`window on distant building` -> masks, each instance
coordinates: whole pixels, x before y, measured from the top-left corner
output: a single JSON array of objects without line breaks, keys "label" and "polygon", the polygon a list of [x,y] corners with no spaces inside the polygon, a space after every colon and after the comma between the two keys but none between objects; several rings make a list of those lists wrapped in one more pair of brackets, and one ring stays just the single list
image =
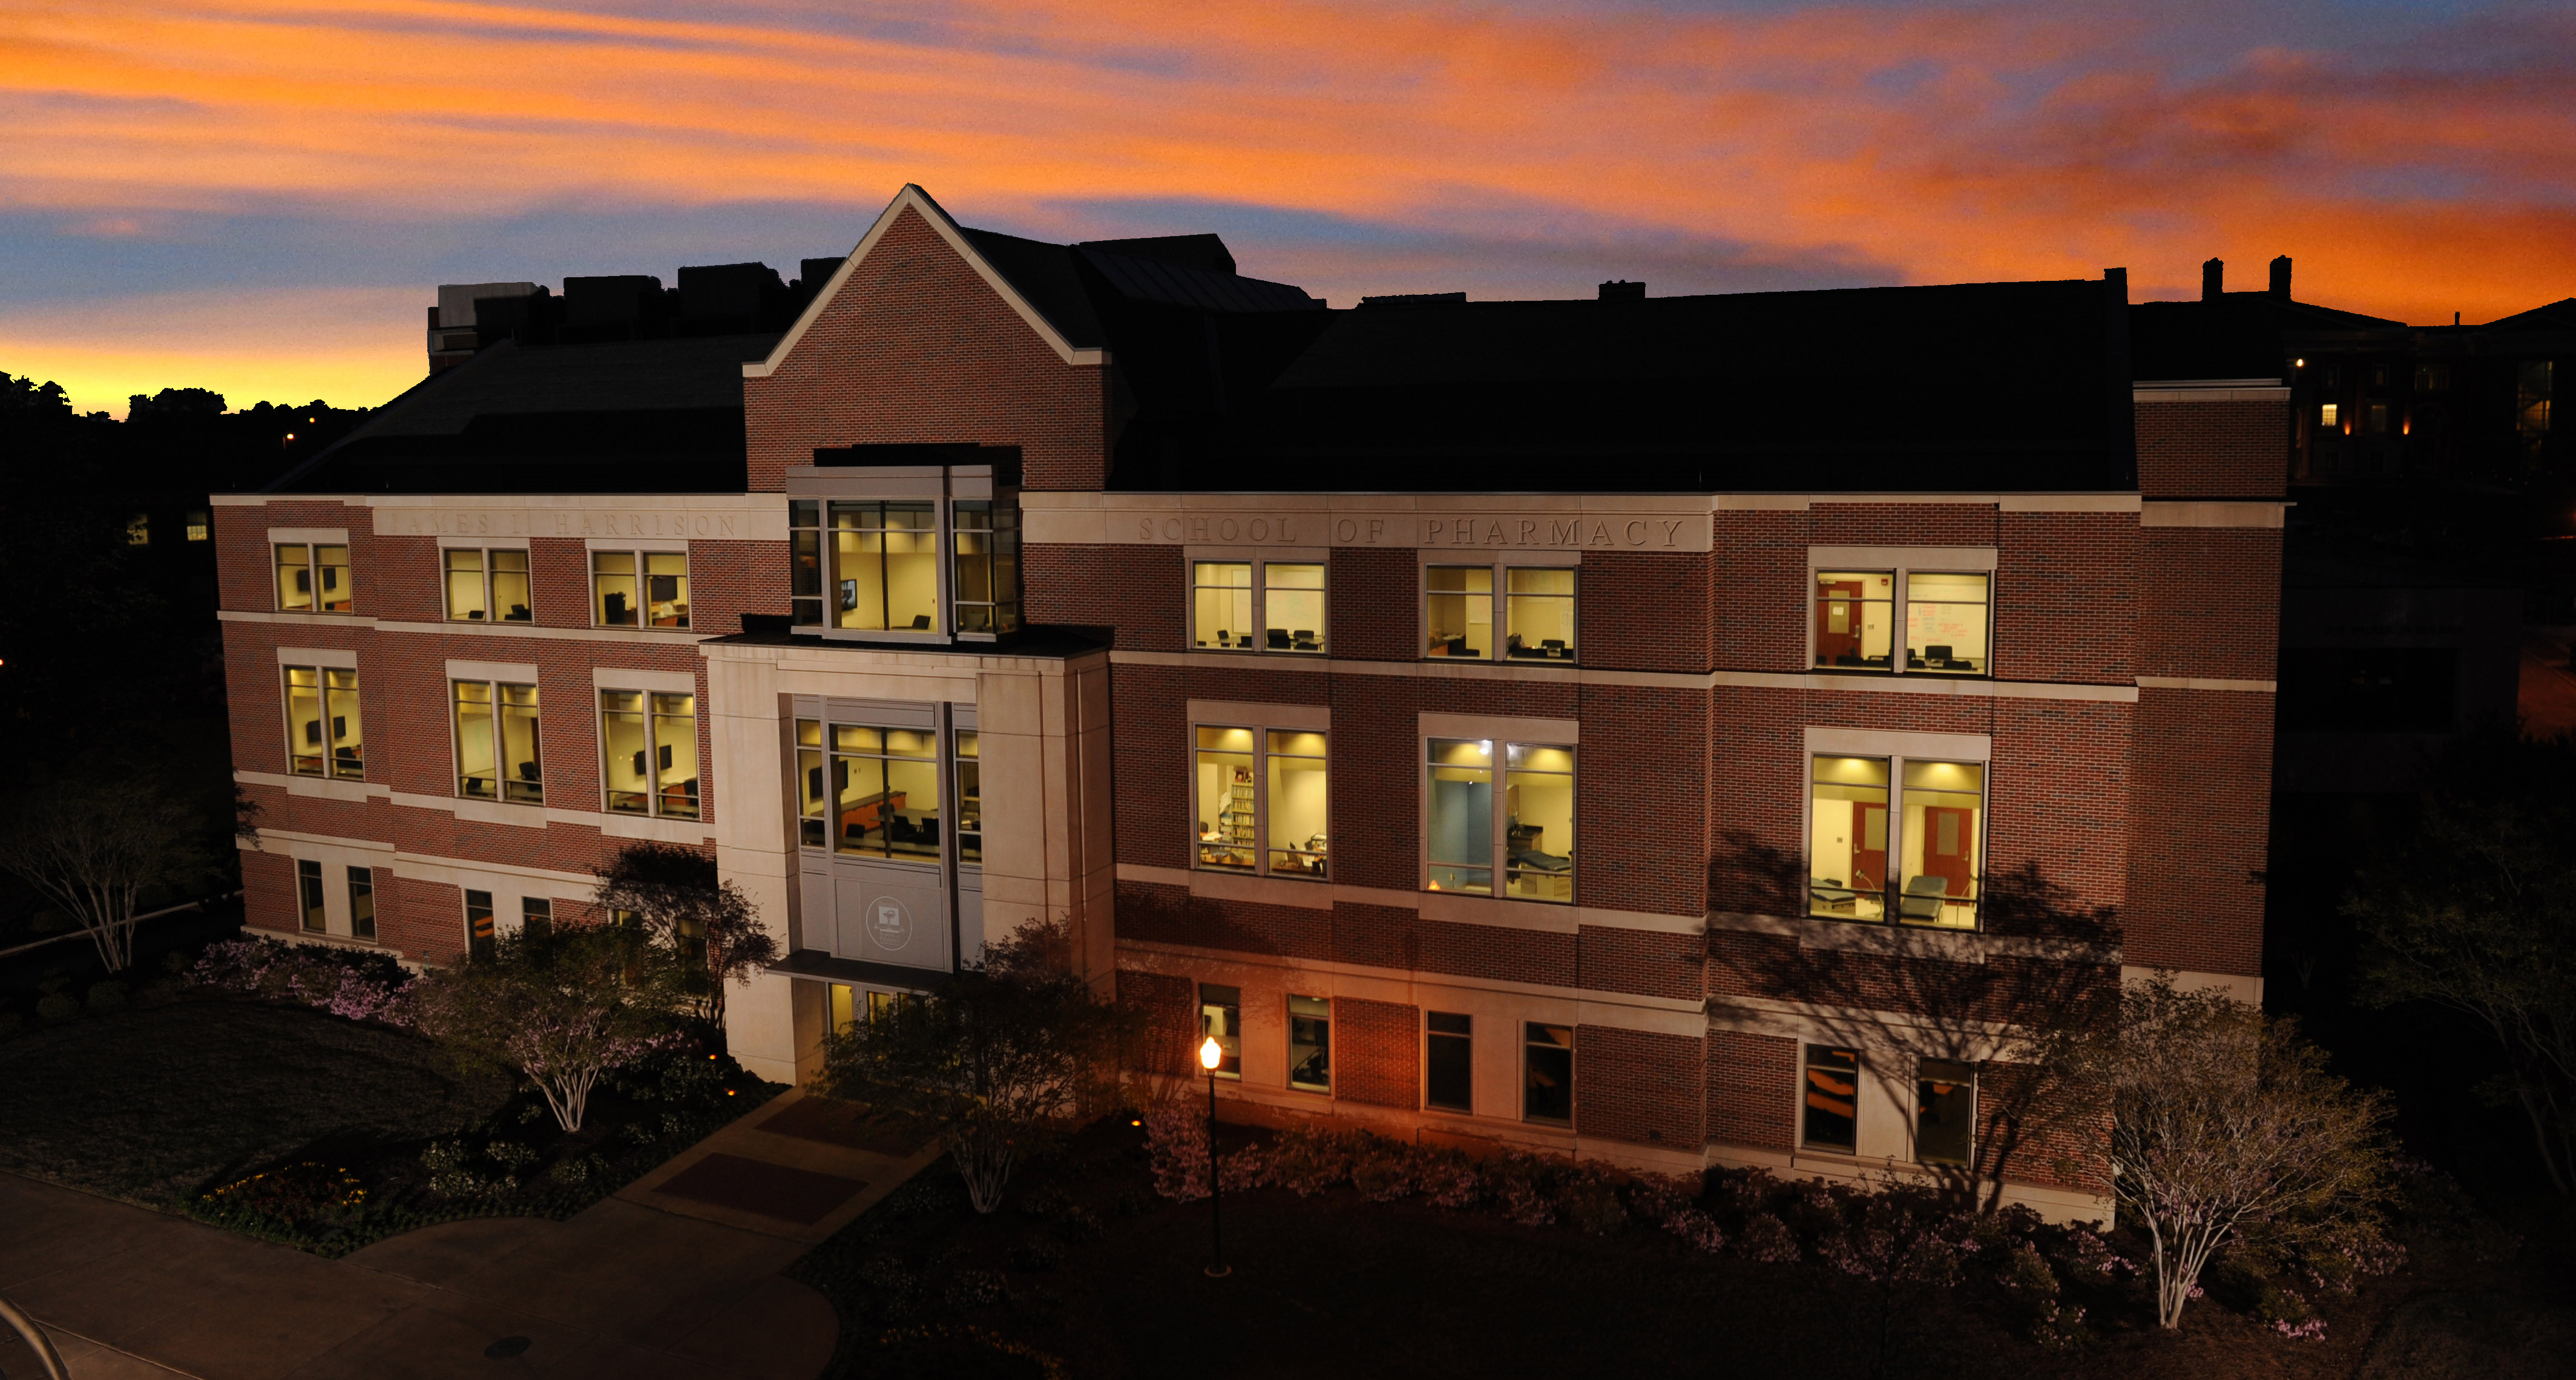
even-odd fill
[{"label": "window on distant building", "polygon": [[522,897],[522,933],[532,939],[542,939],[551,932],[552,911],[550,899],[539,897]]},{"label": "window on distant building", "polygon": [[190,542],[203,542],[211,539],[211,519],[209,510],[189,510],[186,515],[185,530],[185,539]]},{"label": "window on distant building", "polygon": [[453,682],[455,733],[459,795],[468,798],[540,805],[544,802],[538,687],[531,685],[458,680]]},{"label": "window on distant building", "polygon": [[971,730],[954,732],[956,782],[958,859],[962,864],[981,864],[980,742],[978,732]]},{"label": "window on distant building", "polygon": [[469,954],[477,958],[489,958],[495,941],[493,897],[488,890],[465,889],[463,893],[465,920]]},{"label": "window on distant building", "polygon": [[2329,431],[2340,431],[2339,417],[2340,409],[2337,403],[2327,402],[2319,406],[2319,428]]},{"label": "window on distant building", "polygon": [[285,668],[290,771],[296,775],[362,780],[365,775],[363,732],[357,670],[350,668],[291,666]]},{"label": "window on distant building", "polygon": [[2529,459],[2538,460],[2550,429],[2554,378],[2554,361],[2542,359],[2521,361],[2517,370],[2515,423],[2517,435]]},{"label": "window on distant building", "polygon": [[346,868],[353,937],[371,941],[377,938],[371,868],[353,866]]},{"label": "window on distant building", "polygon": [[127,544],[131,546],[148,546],[150,539],[150,523],[148,514],[136,513],[130,517],[125,527]]},{"label": "window on distant building", "polygon": [[1196,729],[1196,857],[1201,868],[1319,880],[1326,879],[1329,838],[1327,736],[1324,732],[1199,725]]},{"label": "window on distant building", "polygon": [[[1955,929],[1976,928],[1980,890],[1985,772],[1984,764],[1819,754],[1812,759],[1809,861],[1811,915],[1879,921],[1892,910],[1900,923]],[[1890,811],[1889,788],[1900,764],[1903,795],[1895,814]]]},{"label": "window on distant building", "polygon": [[1204,648],[1275,652],[1296,655],[1323,655],[1327,649],[1325,566],[1315,562],[1200,561],[1192,563],[1192,609],[1194,646]]},{"label": "window on distant building", "polygon": [[294,612],[346,613],[352,611],[352,592],[347,545],[293,543],[274,546],[279,610]]},{"label": "window on distant building", "polygon": [[524,549],[478,549],[450,548],[443,552],[447,618],[452,621],[532,622],[528,551]]},{"label": "window on distant building", "polygon": [[1806,1148],[1848,1154],[1856,1153],[1858,1056],[1855,1050],[1813,1044],[1805,1046],[1802,1094],[1801,1144]]},{"label": "window on distant building", "polygon": [[2389,406],[2384,403],[2374,402],[2368,405],[2368,431],[2375,435],[2385,434],[2389,429]]},{"label": "window on distant building", "polygon": [[937,504],[926,501],[897,502],[833,501],[829,505],[833,589],[831,627],[862,631],[939,631]]},{"label": "window on distant building", "polygon": [[[1513,567],[1498,565],[1435,565],[1424,568],[1424,657],[1445,659],[1573,661],[1576,656],[1576,600],[1578,573],[1574,567]],[[1496,627],[1495,591],[1504,590],[1500,636]]]},{"label": "window on distant building", "polygon": [[1918,1063],[1915,1158],[1920,1163],[1949,1166],[1967,1166],[1971,1161],[1976,1110],[1975,1067],[1971,1064],[1925,1059]]},{"label": "window on distant building", "polygon": [[1294,1089],[1328,1093],[1331,1088],[1331,999],[1291,995],[1288,999],[1289,1013],[1289,1086]]},{"label": "window on distant building", "polygon": [[1570,1125],[1573,1117],[1573,1036],[1571,1027],[1532,1022],[1526,1024],[1524,1118],[1533,1122]]},{"label": "window on distant building", "polygon": [[951,502],[956,632],[967,635],[1000,635],[1017,631],[1020,626],[1019,589],[1020,532],[1017,507],[1012,504],[960,499]]},{"label": "window on distant building", "polygon": [[1201,1037],[1216,1037],[1223,1052],[1216,1074],[1221,1077],[1241,1079],[1240,1018],[1240,988],[1233,986],[1201,983],[1199,987]]},{"label": "window on distant building", "polygon": [[695,700],[693,695],[607,690],[599,692],[607,810],[613,813],[695,819],[700,815]]},{"label": "window on distant building", "polygon": [[[1502,810],[1494,809],[1496,741],[1479,739],[1427,739],[1426,834],[1427,890],[1502,895],[1511,899],[1571,904],[1575,895],[1574,749],[1566,746],[1520,743],[1499,743],[1504,771]],[[1493,859],[1504,858],[1504,886],[1495,892]]]},{"label": "window on distant building", "polygon": [[322,863],[311,860],[298,860],[296,864],[299,890],[301,926],[305,931],[319,933],[327,931],[327,915]]},{"label": "window on distant building", "polygon": [[688,558],[685,552],[655,551],[595,551],[591,553],[595,620],[598,626],[687,629],[690,625]]},{"label": "window on distant building", "polygon": [[1425,1080],[1425,1105],[1432,1108],[1472,1113],[1472,1017],[1462,1013],[1427,1012],[1426,1019]]},{"label": "window on distant building", "polygon": [[840,853],[936,861],[940,856],[940,766],[936,734],[931,731],[834,724],[830,726],[834,807],[838,823],[834,847]]},{"label": "window on distant building", "polygon": [[[1815,572],[1813,664],[1834,669],[1923,674],[1986,675],[1990,621],[1990,574],[1901,569]],[[1900,663],[1894,655],[1893,634],[1900,621],[1906,630],[1905,655]]]},{"label": "window on distant building", "polygon": [[2416,366],[2415,387],[2418,391],[2435,392],[2448,390],[2450,380],[2450,365],[2427,363]]}]

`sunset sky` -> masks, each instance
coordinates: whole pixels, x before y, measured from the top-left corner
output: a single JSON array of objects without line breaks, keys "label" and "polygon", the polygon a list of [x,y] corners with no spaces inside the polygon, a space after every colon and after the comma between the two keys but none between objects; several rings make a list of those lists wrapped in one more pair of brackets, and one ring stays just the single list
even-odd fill
[{"label": "sunset sky", "polygon": [[1297,283],[1344,306],[1364,292],[1467,289],[1473,297],[1587,295],[1601,278],[1644,278],[1653,294],[2094,275],[2125,264],[2137,299],[2189,296],[2213,253],[2249,288],[2275,253],[2295,255],[2300,298],[2424,323],[2487,319],[2576,294],[2576,5],[2432,0],[1803,5],[1787,0],[1442,4],[1195,0],[927,4],[612,0],[544,5],[420,0],[14,0],[0,11],[0,371],[63,381],[81,408],[122,412],[126,393],[192,384],[255,400],[380,403],[422,373],[424,311],[438,282],[672,272],[679,264],[842,254],[901,183],[920,182],[964,223],[1054,239],[1219,230],[1248,273]]}]

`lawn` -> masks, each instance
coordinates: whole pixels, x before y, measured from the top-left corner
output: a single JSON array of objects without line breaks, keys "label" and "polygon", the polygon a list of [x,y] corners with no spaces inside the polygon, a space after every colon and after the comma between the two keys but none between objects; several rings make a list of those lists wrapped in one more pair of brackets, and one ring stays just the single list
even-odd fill
[{"label": "lawn", "polygon": [[1595,1236],[1569,1226],[1521,1227],[1488,1210],[1443,1210],[1416,1199],[1372,1203],[1347,1186],[1305,1198],[1279,1187],[1227,1195],[1222,1209],[1231,1277],[1208,1279],[1209,1206],[1156,1197],[1140,1132],[1119,1118],[1087,1130],[1066,1152],[1024,1170],[1002,1212],[975,1218],[948,1163],[941,1160],[800,1263],[798,1274],[833,1299],[845,1326],[834,1376],[1300,1376],[1335,1373],[1476,1377],[1843,1376],[2188,1377],[2489,1379],[2560,1374],[2576,1319],[2559,1301],[2530,1295],[2510,1235],[2460,1221],[2409,1227],[2413,1265],[2344,1295],[2318,1290],[2325,1338],[2294,1341],[2212,1296],[2193,1306],[2181,1335],[2158,1333],[2132,1284],[2088,1292],[2090,1340],[2062,1347],[2031,1342],[2027,1320],[1987,1287],[1877,1286],[1817,1263],[1774,1264],[1701,1251],[1637,1223]]},{"label": "lawn", "polygon": [[20,1032],[0,1046],[0,1169],[206,1220],[332,1256],[427,1223],[477,1215],[565,1216],[609,1194],[777,1091],[728,1061],[685,1050],[605,1080],[579,1133],[562,1133],[535,1094],[504,1073],[460,1073],[423,1037],[298,1006],[178,993],[160,985],[127,1009]]}]

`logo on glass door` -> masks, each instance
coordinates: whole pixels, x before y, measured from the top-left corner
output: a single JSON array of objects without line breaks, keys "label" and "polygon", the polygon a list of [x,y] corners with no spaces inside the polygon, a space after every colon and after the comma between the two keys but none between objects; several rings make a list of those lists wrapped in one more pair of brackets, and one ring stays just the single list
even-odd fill
[{"label": "logo on glass door", "polygon": [[871,905],[867,924],[871,936],[878,946],[887,950],[901,950],[909,941],[912,925],[908,911],[901,901],[892,897],[878,897]]}]

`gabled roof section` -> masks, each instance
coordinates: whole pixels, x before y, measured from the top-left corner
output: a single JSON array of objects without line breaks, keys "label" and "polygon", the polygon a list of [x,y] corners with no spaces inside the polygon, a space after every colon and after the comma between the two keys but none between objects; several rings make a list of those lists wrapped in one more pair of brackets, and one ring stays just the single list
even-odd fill
[{"label": "gabled roof section", "polygon": [[[1106,247],[1115,244],[1154,242],[1085,242],[1072,248],[1123,297],[1177,306],[1227,312],[1303,311],[1320,310],[1324,304],[1297,287],[1179,262],[1167,257],[1134,255]],[[1167,237],[1182,240],[1216,240],[1211,236]],[[1223,262],[1233,262],[1228,253]]]},{"label": "gabled roof section", "polygon": [[2576,329],[2576,296],[2495,320],[2477,329],[2485,330],[2557,330]]},{"label": "gabled roof section", "polygon": [[[962,228],[919,185],[907,183],[896,195],[767,358],[742,366],[745,378],[767,377],[793,352],[807,330],[838,295],[846,281],[908,208],[916,212],[1070,367],[1106,365],[1109,353],[1098,344],[1096,321],[1072,319],[1072,304],[1084,301],[1069,264],[1070,250]],[[1020,255],[1015,245],[1054,251],[1068,260],[1061,275],[1068,288],[1061,294],[1048,289],[1056,275],[1041,255]],[[1021,278],[1038,288],[1034,295],[993,259],[995,254],[1013,260]],[[1040,307],[1040,296],[1056,309],[1055,316]]]}]

